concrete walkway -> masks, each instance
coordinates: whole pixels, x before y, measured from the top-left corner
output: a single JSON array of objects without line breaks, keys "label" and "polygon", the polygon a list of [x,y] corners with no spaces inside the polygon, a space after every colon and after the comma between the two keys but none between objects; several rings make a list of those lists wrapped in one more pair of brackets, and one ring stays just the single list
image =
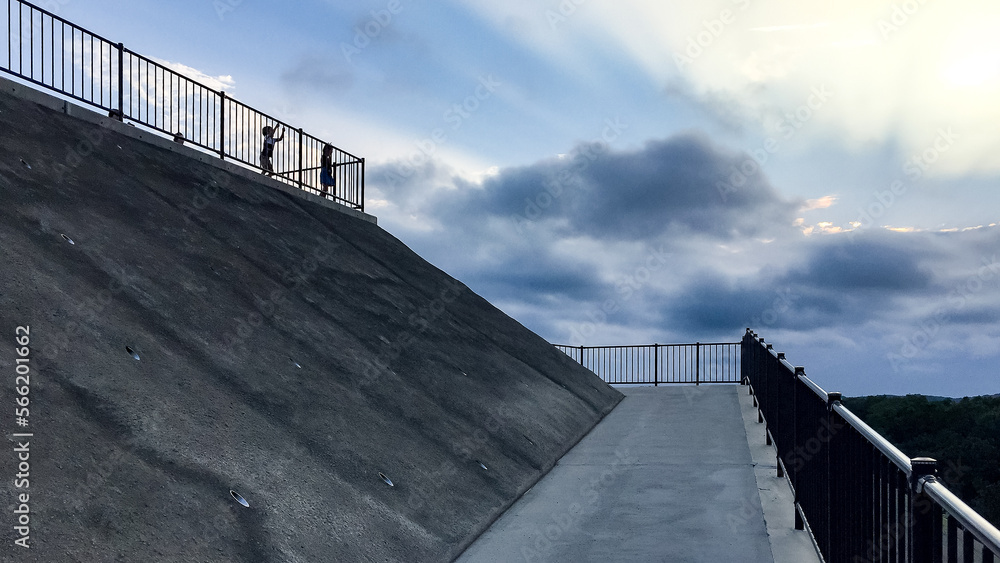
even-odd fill
[{"label": "concrete walkway", "polygon": [[[540,481],[519,500],[457,560],[461,563],[533,561],[582,563],[632,561],[649,562],[724,561],[729,562],[818,561],[807,534],[792,530],[792,502],[786,481],[774,478],[774,455],[753,442],[763,443],[763,425],[758,426],[744,386],[623,387],[626,398]],[[748,440],[748,428],[759,460],[755,463]]]}]

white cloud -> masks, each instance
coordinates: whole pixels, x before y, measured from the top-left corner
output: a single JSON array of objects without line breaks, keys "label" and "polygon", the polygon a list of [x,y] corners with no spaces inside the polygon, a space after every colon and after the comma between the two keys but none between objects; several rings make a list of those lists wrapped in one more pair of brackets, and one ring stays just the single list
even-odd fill
[{"label": "white cloud", "polygon": [[228,94],[232,92],[235,88],[235,81],[231,75],[226,75],[212,76],[202,71],[178,62],[173,62],[161,59],[150,58],[155,62],[177,73],[203,85],[217,91],[224,91]]},{"label": "white cloud", "polygon": [[[876,143],[897,146],[906,154],[916,154],[934,140],[937,129],[951,127],[962,137],[953,150],[936,164],[931,174],[944,175],[1000,171],[1000,160],[991,157],[1000,141],[1000,131],[989,125],[1000,121],[1000,42],[994,38],[1000,26],[1000,4],[989,0],[958,0],[947,3],[891,4],[854,0],[823,4],[778,0],[764,4],[738,0],[710,4],[666,4],[635,0],[612,3],[566,2],[574,7],[563,16],[556,2],[547,7],[525,0],[507,3],[482,3],[465,0],[465,4],[518,42],[578,72],[585,72],[587,47],[594,44],[613,45],[642,68],[652,82],[666,88],[680,79],[698,96],[738,100],[737,113],[755,118],[765,129],[812,102],[813,89],[824,86],[832,92],[829,100],[810,114],[808,126],[801,129],[797,142],[824,142],[837,139],[850,150]],[[546,19],[546,11],[555,11],[561,19],[553,27]]]},{"label": "white cloud", "polygon": [[834,195],[830,195],[815,199],[808,199],[805,203],[798,211],[809,211],[819,209],[825,209],[834,205],[838,198]]}]

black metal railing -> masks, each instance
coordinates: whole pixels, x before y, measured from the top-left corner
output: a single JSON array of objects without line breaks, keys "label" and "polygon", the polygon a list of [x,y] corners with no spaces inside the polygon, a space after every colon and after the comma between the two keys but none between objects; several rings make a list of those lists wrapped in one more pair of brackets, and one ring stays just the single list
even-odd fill
[{"label": "black metal railing", "polygon": [[206,86],[161,63],[139,54],[28,2],[20,0],[7,0],[7,23],[0,31],[8,46],[7,56],[0,63],[0,70],[28,83],[54,91],[61,95],[107,112],[111,116],[147,127],[183,142],[261,171],[262,127],[283,128],[284,139],[276,144],[272,160],[275,178],[306,191],[363,211],[365,160],[335,147],[331,158],[335,187],[327,190],[320,181],[320,165],[324,141],[230,97],[223,91]]},{"label": "black metal railing", "polygon": [[748,328],[742,340],[741,371],[758,408],[758,421],[764,424],[766,442],[776,447],[778,476],[787,475],[794,491],[796,528],[808,527],[826,563],[889,562],[920,563],[942,562],[992,563],[1000,552],[1000,532],[954,495],[936,479],[936,461],[928,458],[909,458],[840,403],[841,393],[828,393],[808,378],[802,367],[795,367]]},{"label": "black metal railing", "polygon": [[665,384],[740,383],[740,343],[695,343],[691,344],[664,344],[613,346],[576,346],[556,345],[556,347],[592,371],[609,384]]}]

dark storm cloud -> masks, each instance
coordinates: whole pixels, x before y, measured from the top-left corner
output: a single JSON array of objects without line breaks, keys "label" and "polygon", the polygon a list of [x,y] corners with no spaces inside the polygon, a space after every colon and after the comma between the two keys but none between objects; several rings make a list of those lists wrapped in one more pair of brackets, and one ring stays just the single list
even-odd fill
[{"label": "dark storm cloud", "polygon": [[791,225],[796,206],[781,200],[760,172],[747,177],[736,190],[729,177],[737,173],[746,157],[722,154],[700,137],[685,136],[647,144],[643,151],[609,155],[594,166],[583,171],[583,181],[602,188],[588,192],[589,197],[577,211],[577,226],[580,230],[629,238],[664,232],[695,232],[723,238],[756,236],[776,225]]},{"label": "dark storm cloud", "polygon": [[929,269],[921,264],[929,255],[919,244],[912,244],[922,237],[882,236],[869,236],[862,240],[852,242],[839,237],[812,250],[805,267],[790,274],[782,282],[794,285],[848,292],[857,290],[910,291],[926,289],[930,286],[933,277]]},{"label": "dark storm cloud", "polygon": [[600,239],[623,240],[641,240],[665,234],[680,235],[697,234],[723,239],[758,236],[778,228],[789,229],[799,203],[782,200],[770,185],[754,161],[746,155],[724,153],[698,134],[687,134],[648,143],[640,150],[629,152],[613,152],[602,142],[581,144],[564,157],[545,160],[529,166],[507,169],[485,181],[481,188],[460,190],[461,196],[452,191],[437,203],[439,212],[459,221],[486,215],[509,218],[512,229],[522,232],[557,223],[570,230],[561,234],[585,235]]},{"label": "dark storm cloud", "polygon": [[596,279],[595,272],[584,266],[561,257],[550,256],[542,258],[536,255],[513,255],[502,261],[472,273],[467,282],[479,287],[487,288],[493,293],[507,297],[514,296],[526,302],[534,302],[548,300],[554,295],[573,300],[588,300],[602,291],[602,286]]},{"label": "dark storm cloud", "polygon": [[[377,188],[382,197],[409,211],[417,211],[412,207],[421,205],[422,201],[428,197],[426,192],[431,192],[441,181],[441,176],[448,176],[438,165],[435,161],[429,159],[418,166],[407,166],[405,176],[399,172],[400,166],[393,164],[370,167],[366,174],[368,183]],[[435,207],[430,207],[427,211],[434,212]]]},{"label": "dark storm cloud", "polygon": [[[731,281],[719,274],[708,274],[704,279],[694,280],[666,304],[666,323],[696,331],[734,331],[747,326],[785,328],[802,330],[819,327],[857,326],[894,310],[903,298],[940,294],[938,280],[926,263],[937,255],[937,251],[928,248],[929,235],[871,233],[855,241],[848,240],[846,236],[835,236],[811,241],[801,265],[789,265],[788,271],[778,274],[764,273]],[[906,311],[895,311],[905,317]]]}]

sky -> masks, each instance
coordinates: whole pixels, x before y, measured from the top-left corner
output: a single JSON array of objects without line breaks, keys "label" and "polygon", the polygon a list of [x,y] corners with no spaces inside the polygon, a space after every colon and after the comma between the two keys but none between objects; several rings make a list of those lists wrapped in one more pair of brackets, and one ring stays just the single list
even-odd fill
[{"label": "sky", "polygon": [[631,0],[375,1],[278,0],[49,0],[41,5],[137,52],[163,61],[367,160],[366,208],[388,232],[552,343],[578,345],[738,341],[750,326],[824,388],[847,395],[919,393],[950,396],[1000,393],[1000,157],[1000,4],[990,0],[871,1],[722,0],[684,3]]}]

